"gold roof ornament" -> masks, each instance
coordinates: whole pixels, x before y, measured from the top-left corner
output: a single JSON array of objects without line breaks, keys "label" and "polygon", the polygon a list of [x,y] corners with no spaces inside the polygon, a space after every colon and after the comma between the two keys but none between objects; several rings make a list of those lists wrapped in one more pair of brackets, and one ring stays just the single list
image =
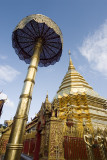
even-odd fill
[{"label": "gold roof ornament", "polygon": [[48,90],[47,93],[46,97],[45,102],[50,103],[48,99]]},{"label": "gold roof ornament", "polygon": [[72,69],[76,69],[75,68],[72,62],[71,57],[71,53],[70,48],[68,52],[70,58],[69,62],[69,66],[68,70]]}]

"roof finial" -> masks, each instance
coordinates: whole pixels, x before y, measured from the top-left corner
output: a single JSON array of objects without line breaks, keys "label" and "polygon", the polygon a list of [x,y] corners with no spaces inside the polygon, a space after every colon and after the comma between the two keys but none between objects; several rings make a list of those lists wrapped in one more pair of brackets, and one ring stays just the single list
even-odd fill
[{"label": "roof finial", "polygon": [[71,53],[70,48],[68,52],[68,53],[70,57],[69,66],[68,70],[69,69],[75,69],[75,67],[73,65],[71,58]]},{"label": "roof finial", "polygon": [[47,93],[46,97],[48,97],[48,91],[47,89]]},{"label": "roof finial", "polygon": [[71,53],[70,48],[68,52],[68,53],[71,58]]},{"label": "roof finial", "polygon": [[48,90],[47,92],[45,102],[48,102]]}]

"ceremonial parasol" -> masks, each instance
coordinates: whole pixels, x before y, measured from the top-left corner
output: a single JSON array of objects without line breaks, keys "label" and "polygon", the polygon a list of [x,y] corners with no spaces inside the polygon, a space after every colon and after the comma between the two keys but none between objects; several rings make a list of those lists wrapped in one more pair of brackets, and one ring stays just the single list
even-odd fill
[{"label": "ceremonial parasol", "polygon": [[32,97],[33,85],[34,87],[36,73],[38,65],[41,67],[43,66],[47,66],[52,65],[56,62],[58,62],[62,53],[63,40],[61,31],[55,22],[54,22],[49,18],[43,15],[38,14],[34,14],[26,17],[18,24],[13,32],[12,37],[12,45],[20,59],[25,61],[28,65],[30,63],[29,67],[28,68],[28,72],[26,78],[24,82],[24,86],[22,92],[15,117],[14,118],[13,125],[11,133],[8,144],[7,145],[6,153],[4,159],[5,160],[19,160],[20,158],[21,153],[23,145],[23,138],[25,130],[27,118],[28,118],[28,114]]}]

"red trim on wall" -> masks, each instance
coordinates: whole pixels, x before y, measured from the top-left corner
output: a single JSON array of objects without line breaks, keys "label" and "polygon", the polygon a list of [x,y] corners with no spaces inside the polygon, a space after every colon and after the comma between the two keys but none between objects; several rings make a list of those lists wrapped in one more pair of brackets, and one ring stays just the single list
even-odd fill
[{"label": "red trim on wall", "polygon": [[41,129],[41,123],[39,121],[37,129],[36,141],[36,144],[34,154],[34,160],[39,160],[39,156],[40,148],[41,140],[41,136],[40,131],[41,133],[40,127]]}]

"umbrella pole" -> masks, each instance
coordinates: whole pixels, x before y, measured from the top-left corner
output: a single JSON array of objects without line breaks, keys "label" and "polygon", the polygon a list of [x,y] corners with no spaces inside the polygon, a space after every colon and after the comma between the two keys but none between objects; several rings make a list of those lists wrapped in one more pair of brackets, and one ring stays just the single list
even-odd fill
[{"label": "umbrella pole", "polygon": [[32,93],[35,82],[35,78],[39,61],[40,57],[40,54],[42,50],[42,40],[40,39],[39,38],[34,48],[34,53],[31,59],[31,62],[28,68],[28,70],[26,78],[24,82],[24,86],[22,92],[16,113],[12,126],[12,130],[10,136],[9,141],[6,148],[6,152],[5,155],[4,160],[20,160],[20,156],[22,151],[23,145],[23,139],[25,131],[26,123],[28,119],[28,115],[31,101],[32,97]]}]

